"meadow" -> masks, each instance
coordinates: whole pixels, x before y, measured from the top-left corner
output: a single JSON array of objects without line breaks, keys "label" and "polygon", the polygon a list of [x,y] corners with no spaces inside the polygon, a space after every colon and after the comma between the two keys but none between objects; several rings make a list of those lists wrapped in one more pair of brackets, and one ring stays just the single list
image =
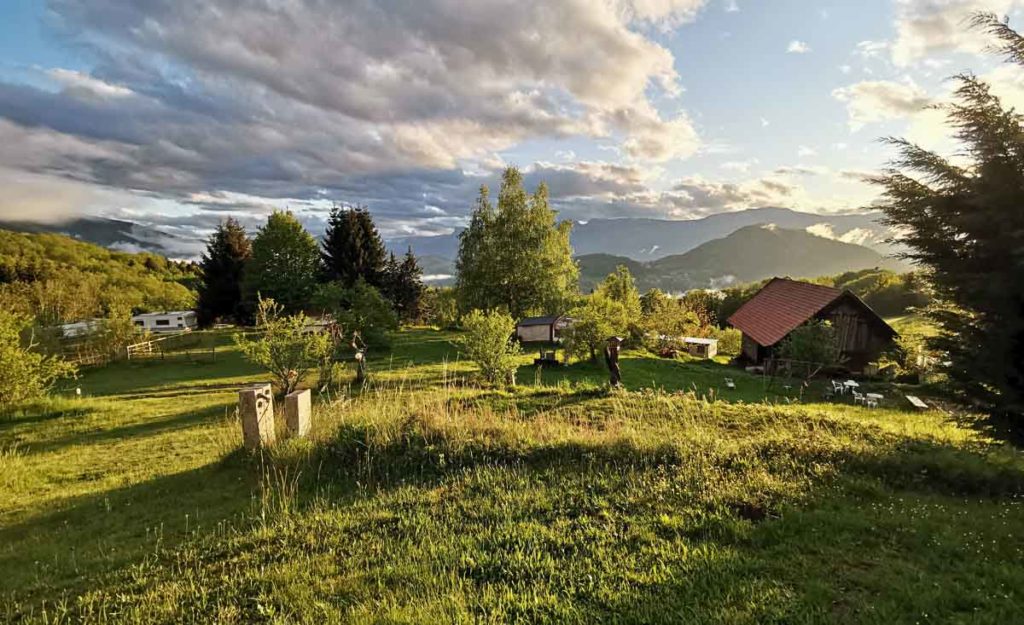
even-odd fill
[{"label": "meadow", "polygon": [[520,622],[713,623],[1004,623],[1016,620],[1024,606],[1024,456],[971,415],[939,410],[912,412],[895,387],[878,385],[888,398],[879,410],[822,400],[820,382],[800,396],[793,382],[764,380],[718,363],[669,361],[630,351],[621,360],[626,389],[608,391],[603,366],[585,363],[537,371],[526,353],[513,390],[489,390],[472,382],[473,365],[459,360],[452,334],[419,328],[399,333],[391,350],[371,354],[371,382],[362,388],[338,388],[317,398],[313,435],[254,454],[243,452],[235,407],[238,386],[267,377],[240,358],[225,332],[209,338],[219,346],[212,355],[182,354],[88,370],[62,396],[30,405],[0,419],[0,619],[13,622],[176,623]]}]

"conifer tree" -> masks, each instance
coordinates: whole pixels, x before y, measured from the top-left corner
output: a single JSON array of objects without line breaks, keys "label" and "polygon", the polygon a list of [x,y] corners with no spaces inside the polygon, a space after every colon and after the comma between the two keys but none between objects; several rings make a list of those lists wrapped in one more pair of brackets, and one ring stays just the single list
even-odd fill
[{"label": "conifer tree", "polygon": [[413,322],[420,319],[422,312],[422,305],[425,289],[422,280],[422,271],[410,247],[401,263],[397,264],[392,301],[399,318],[406,323]]},{"label": "conifer tree", "polygon": [[220,224],[207,242],[207,249],[200,262],[201,276],[198,291],[197,313],[200,326],[207,327],[220,318],[238,319],[242,303],[241,284],[244,267],[251,255],[251,243],[244,229],[237,220],[229,217],[226,221]]},{"label": "conifer tree", "polygon": [[[899,152],[891,167],[876,181],[883,186],[887,222],[902,233],[901,240],[910,250],[904,256],[929,269],[938,302],[928,313],[942,330],[930,346],[948,355],[945,368],[953,387],[965,398],[989,410],[1016,416],[1017,428],[1024,428],[1024,315],[1024,157],[1024,117],[1002,104],[985,83],[970,73],[957,76],[954,102],[945,106],[952,129],[962,145],[957,162],[902,139],[888,139]],[[972,23],[995,37],[999,48],[1011,62],[1024,65],[1024,38],[992,14],[977,14]]]},{"label": "conifer tree", "polygon": [[368,211],[363,208],[334,207],[331,212],[322,246],[321,256],[324,268],[324,276],[327,281],[338,281],[347,287],[352,287],[361,276],[371,286],[379,287],[383,285],[386,252],[381,238]]}]

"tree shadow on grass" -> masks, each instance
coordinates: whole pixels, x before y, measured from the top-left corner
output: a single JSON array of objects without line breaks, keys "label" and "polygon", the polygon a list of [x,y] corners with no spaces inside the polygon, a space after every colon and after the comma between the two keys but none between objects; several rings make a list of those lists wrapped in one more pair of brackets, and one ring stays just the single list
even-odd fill
[{"label": "tree shadow on grass", "polygon": [[81,590],[82,579],[98,576],[140,560],[159,546],[173,545],[184,539],[215,531],[220,523],[238,516],[251,507],[253,490],[259,482],[250,462],[240,451],[210,465],[121,488],[72,498],[64,501],[58,511],[32,517],[18,524],[0,529],[0,603],[5,595],[17,596],[20,601],[53,600],[67,590]]},{"label": "tree shadow on grass", "polygon": [[156,418],[150,418],[125,425],[86,432],[80,432],[36,442],[32,441],[19,444],[19,449],[30,454],[36,454],[59,451],[69,446],[81,446],[101,444],[105,442],[123,440],[155,435],[189,428],[218,416],[223,417],[230,408],[230,402],[197,410],[191,410],[171,414]]}]

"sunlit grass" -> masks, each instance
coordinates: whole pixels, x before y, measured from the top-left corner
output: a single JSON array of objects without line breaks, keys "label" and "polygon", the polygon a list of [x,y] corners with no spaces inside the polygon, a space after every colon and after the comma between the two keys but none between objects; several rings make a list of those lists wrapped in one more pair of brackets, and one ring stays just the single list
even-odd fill
[{"label": "sunlit grass", "polygon": [[1024,461],[1019,450],[987,437],[964,416],[910,412],[893,400],[879,411],[816,399],[790,405],[783,389],[765,389],[763,379],[736,371],[737,397],[724,394],[717,365],[676,363],[630,354],[622,366],[633,391],[607,392],[602,369],[585,364],[519,377],[522,386],[505,391],[477,387],[445,334],[423,330],[399,335],[392,355],[374,354],[371,383],[360,389],[338,388],[318,401],[310,440],[287,440],[257,456],[241,453],[233,384],[261,376],[231,356],[192,370],[135,365],[98,371],[79,381],[91,396],[30,406],[0,425],[0,579],[2,618],[42,622],[637,622],[1012,622],[1022,606]]}]

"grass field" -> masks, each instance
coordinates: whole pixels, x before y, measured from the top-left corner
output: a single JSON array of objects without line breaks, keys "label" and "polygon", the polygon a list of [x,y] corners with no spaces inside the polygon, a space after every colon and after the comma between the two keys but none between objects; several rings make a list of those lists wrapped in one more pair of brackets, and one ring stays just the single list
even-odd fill
[{"label": "grass field", "polygon": [[[0,422],[0,620],[33,622],[302,623],[362,622],[877,623],[1013,623],[1024,608],[1024,455],[992,437],[968,415],[907,411],[894,388],[878,387],[890,399],[877,410],[819,401],[820,389],[813,386],[799,403],[793,390],[718,364],[674,362],[628,352],[621,362],[627,391],[604,391],[604,369],[588,363],[536,372],[525,358],[513,391],[485,390],[465,381],[473,366],[459,360],[450,334],[416,329],[399,334],[390,353],[372,354],[372,383],[362,390],[341,389],[318,401],[311,440],[286,440],[265,454],[244,454],[234,407],[238,385],[265,378],[223,340],[214,358],[122,363],[87,372],[78,382],[83,398],[61,398],[27,406]],[[737,390],[722,388],[725,376],[735,378]]]}]

